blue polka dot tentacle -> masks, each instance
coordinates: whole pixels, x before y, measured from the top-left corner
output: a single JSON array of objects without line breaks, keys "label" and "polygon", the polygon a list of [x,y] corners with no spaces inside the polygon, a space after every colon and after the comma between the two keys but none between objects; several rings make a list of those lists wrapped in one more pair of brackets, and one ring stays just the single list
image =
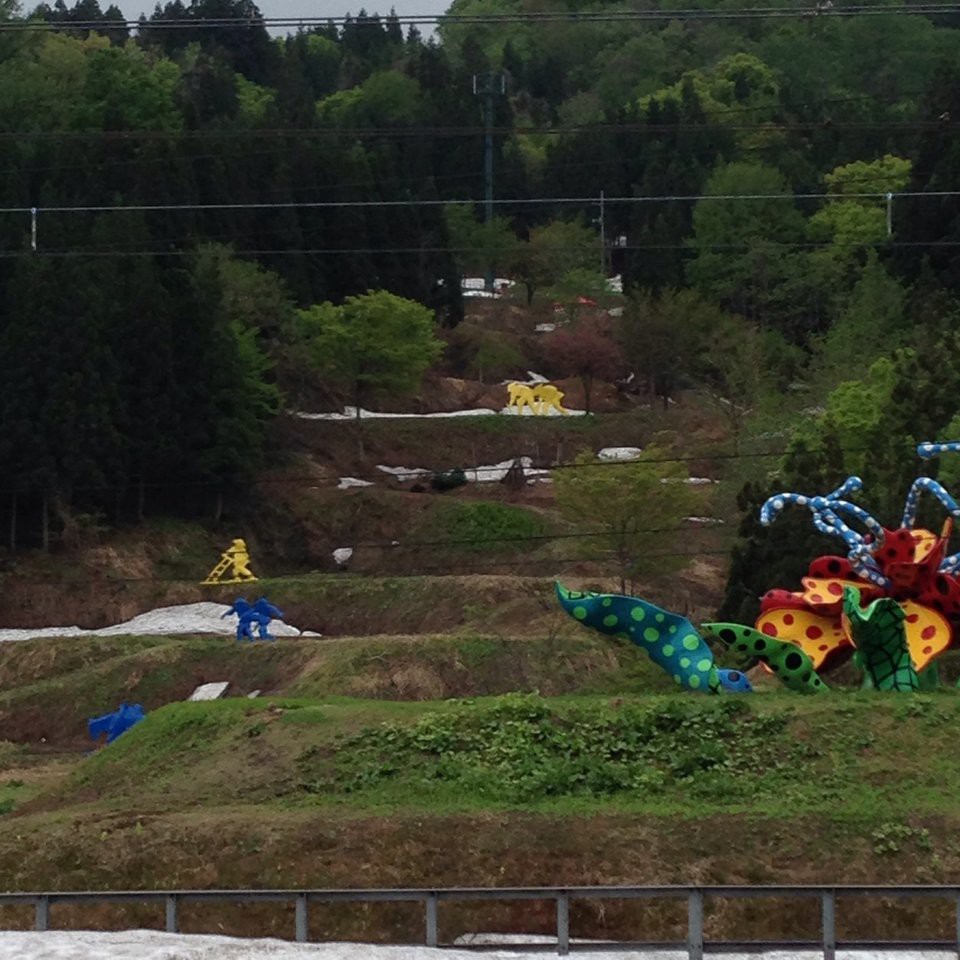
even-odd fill
[{"label": "blue polka dot tentacle", "polygon": [[[931,493],[944,505],[951,516],[960,520],[960,508],[954,499],[939,482],[927,477],[919,477],[914,482],[909,491],[905,504],[902,525],[912,529],[916,521],[916,514],[920,496],[925,491]],[[916,451],[919,457],[925,460],[937,457],[942,453],[960,452],[960,441],[933,442],[926,441],[918,444]],[[960,552],[943,558],[938,569],[945,573],[957,573],[960,568]]]},{"label": "blue polka dot tentacle", "polygon": [[[791,505],[805,506],[811,511],[813,523],[817,530],[825,534],[839,536],[844,540],[853,569],[861,577],[880,586],[889,586],[889,581],[880,570],[872,554],[883,544],[884,529],[881,523],[863,508],[844,498],[863,489],[863,483],[859,477],[850,476],[838,487],[825,496],[808,496],[803,494],[784,492],[769,498],[763,505],[760,516],[761,524],[770,525],[785,507]],[[863,525],[872,538],[868,541],[864,535],[850,527],[844,520],[844,516],[857,521]]]}]

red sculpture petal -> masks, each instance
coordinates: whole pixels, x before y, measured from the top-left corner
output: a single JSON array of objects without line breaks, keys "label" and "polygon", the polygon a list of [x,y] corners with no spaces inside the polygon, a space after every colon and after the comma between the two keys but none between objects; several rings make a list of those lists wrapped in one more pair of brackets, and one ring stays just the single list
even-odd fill
[{"label": "red sculpture petal", "polygon": [[853,576],[852,564],[847,557],[827,555],[814,559],[808,567],[808,576],[814,578],[847,578]]},{"label": "red sculpture petal", "polygon": [[937,572],[924,586],[917,595],[918,602],[923,605],[950,617],[960,616],[960,580],[954,575]]},{"label": "red sculpture petal", "polygon": [[888,574],[891,564],[912,564],[914,560],[916,541],[913,535],[914,531],[906,528],[900,528],[896,530],[885,530],[883,547],[873,554],[878,564],[884,572]]},{"label": "red sculpture petal", "polygon": [[[928,530],[920,529],[907,531],[910,535],[914,545],[913,558],[909,561],[892,560],[885,565],[884,571],[892,582],[892,594],[899,599],[921,595],[931,586],[938,575],[938,567],[945,554],[952,529],[952,519],[948,518],[939,536]],[[906,531],[900,530],[897,534],[902,534]],[[886,553],[886,547],[880,553]]]},{"label": "red sculpture petal", "polygon": [[772,589],[763,595],[760,604],[761,614],[769,610],[781,608],[801,610],[808,609],[802,593],[797,593],[782,589]]}]

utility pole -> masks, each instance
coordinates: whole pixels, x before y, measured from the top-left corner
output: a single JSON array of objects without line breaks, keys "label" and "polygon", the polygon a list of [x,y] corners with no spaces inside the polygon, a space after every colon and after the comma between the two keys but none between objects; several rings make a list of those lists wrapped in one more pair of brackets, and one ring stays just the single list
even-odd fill
[{"label": "utility pole", "polygon": [[600,240],[600,264],[601,276],[606,279],[606,250],[605,227],[605,193],[601,189],[600,196],[600,214],[599,218]]},{"label": "utility pole", "polygon": [[[477,75],[473,75],[473,91],[475,95],[482,95],[484,99],[485,149],[484,166],[485,198],[484,222],[488,224],[493,220],[493,150],[494,100],[495,94],[504,95],[506,86],[505,75],[489,72],[485,76],[482,88],[478,81]],[[493,293],[494,281],[492,266],[488,261],[485,274],[485,290]]]}]

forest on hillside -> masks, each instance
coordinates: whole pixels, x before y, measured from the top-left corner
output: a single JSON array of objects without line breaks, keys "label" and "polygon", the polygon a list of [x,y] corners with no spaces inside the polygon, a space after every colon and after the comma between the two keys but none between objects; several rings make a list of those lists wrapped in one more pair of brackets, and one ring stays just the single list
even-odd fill
[{"label": "forest on hillside", "polygon": [[[603,288],[605,275],[622,274],[627,304],[621,328],[598,332],[616,341],[626,363],[663,397],[689,383],[710,383],[740,411],[773,406],[792,432],[780,479],[812,488],[840,471],[859,472],[891,503],[901,495],[910,445],[949,429],[960,397],[957,289],[960,241],[960,15],[917,15],[899,3],[846,14],[840,4],[796,15],[729,15],[744,9],[717,1],[620,20],[626,3],[569,4],[593,20],[523,19],[537,7],[522,0],[456,0],[434,34],[370,12],[274,37],[251,0],[172,0],[130,30],[118,9],[89,0],[28,9],[0,0],[0,353],[6,362],[0,424],[4,503],[13,547],[17,517],[89,508],[118,518],[206,503],[249,476],[282,399],[275,381],[291,341],[351,296],[378,289],[422,304],[449,330],[463,319],[459,277],[487,272],[516,279],[525,303]],[[749,527],[733,576],[748,594],[760,554],[781,555]],[[484,223],[484,141],[492,130],[495,218]],[[762,484],[744,491],[744,509],[766,493]],[[789,421],[813,406],[821,416]]]}]

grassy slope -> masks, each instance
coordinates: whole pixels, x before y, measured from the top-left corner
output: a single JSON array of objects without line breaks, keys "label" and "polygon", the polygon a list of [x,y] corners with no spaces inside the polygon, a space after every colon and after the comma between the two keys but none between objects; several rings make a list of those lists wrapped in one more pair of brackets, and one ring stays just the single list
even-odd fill
[{"label": "grassy slope", "polygon": [[[167,706],[12,815],[0,819],[0,869],[11,888],[101,886],[366,885],[898,881],[956,882],[960,875],[960,763],[953,745],[960,700],[948,693],[910,697],[846,694],[807,698],[778,694],[724,701],[690,697],[598,697],[430,703],[271,699]],[[671,936],[679,932],[680,915],[647,915],[638,907],[615,905],[578,907],[574,929],[581,934]],[[322,914],[324,936],[406,939],[419,937],[419,912],[370,909]],[[715,933],[804,935],[814,932],[815,910],[785,909],[771,930],[771,912],[742,905],[718,905],[712,914]],[[562,759],[566,735],[579,729],[596,738],[571,756],[589,757],[620,749],[621,766],[639,758],[632,781],[611,788],[607,779],[580,781]],[[843,907],[845,937],[868,932],[905,934],[913,920],[936,921],[938,905],[909,903],[873,918],[858,904]],[[495,908],[445,910],[448,936],[469,928],[549,929],[550,916]],[[215,920],[229,930],[289,933],[290,919],[282,910],[216,911]],[[155,912],[125,915],[124,922],[157,923]],[[210,908],[193,922],[210,930]],[[550,772],[530,787],[531,769]],[[71,923],[72,913],[58,910],[58,923]],[[118,922],[105,908],[97,922]],[[406,734],[417,730],[416,750]]]},{"label": "grassy slope", "polygon": [[637,691],[667,687],[668,680],[639,651],[628,645],[613,645],[562,620],[556,631],[519,639],[467,630],[458,635],[436,635],[284,640],[273,644],[238,645],[228,637],[143,638],[95,637],[27,641],[0,645],[0,729],[7,740],[72,749],[84,743],[86,719],[114,708],[121,699],[142,703],[147,710],[187,697],[199,683],[228,680],[233,697],[256,691],[301,696],[342,695],[417,700],[539,690],[544,693]]}]

